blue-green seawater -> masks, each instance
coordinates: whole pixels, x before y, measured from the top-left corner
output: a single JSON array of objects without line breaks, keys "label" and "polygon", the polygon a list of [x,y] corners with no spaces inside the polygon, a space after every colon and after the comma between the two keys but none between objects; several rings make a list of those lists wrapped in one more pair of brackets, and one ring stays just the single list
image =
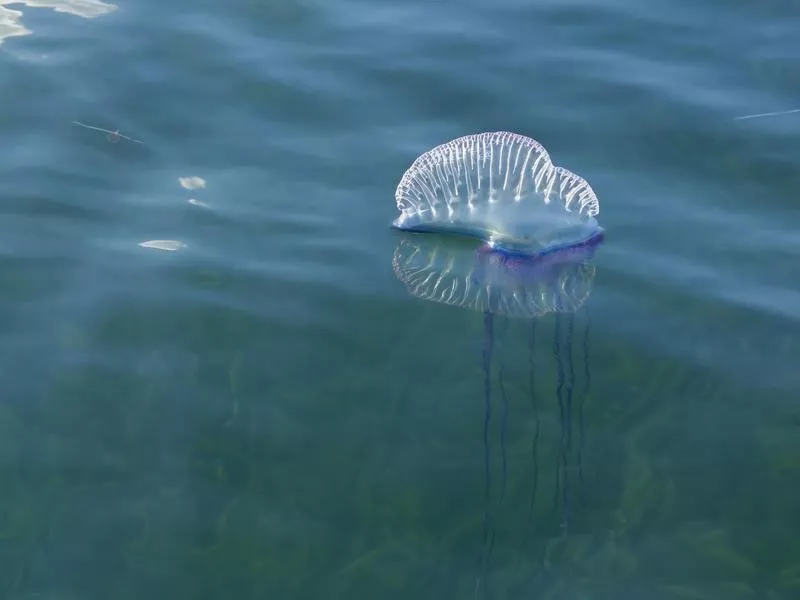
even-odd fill
[{"label": "blue-green seawater", "polygon": [[[430,2],[421,0],[118,1],[117,9],[87,19],[76,14],[97,2],[30,2],[36,6],[0,2],[0,36],[16,30],[0,47],[0,599],[452,599],[789,600],[800,596],[800,113],[740,120],[738,116],[800,108],[800,6],[795,2],[519,0]],[[420,239],[391,229],[396,183],[417,155],[454,137],[503,129],[534,137],[562,165],[588,179],[600,199],[605,242],[592,261],[591,293],[574,312],[509,320],[412,294],[394,272],[393,257],[400,243]],[[171,252],[139,246],[147,240],[178,240],[184,245]],[[74,121],[122,133],[142,144],[76,125]],[[186,177],[201,177],[206,187],[182,188]]]}]

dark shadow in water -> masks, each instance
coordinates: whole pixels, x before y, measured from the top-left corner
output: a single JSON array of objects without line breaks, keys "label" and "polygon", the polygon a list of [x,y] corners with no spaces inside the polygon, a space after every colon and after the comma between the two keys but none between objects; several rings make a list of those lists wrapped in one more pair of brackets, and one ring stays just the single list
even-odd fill
[{"label": "dark shadow in water", "polygon": [[[484,328],[482,355],[484,410],[483,436],[485,471],[485,502],[483,548],[476,585],[476,594],[489,595],[488,575],[495,538],[494,513],[502,507],[506,497],[507,475],[506,442],[508,411],[503,351],[499,351],[498,386],[500,397],[500,491],[496,508],[491,505],[492,481],[490,431],[494,416],[492,376],[497,340],[504,337],[510,319],[531,321],[528,345],[529,393],[534,422],[534,430],[531,445],[532,467],[532,485],[529,509],[530,524],[539,487],[538,447],[540,435],[539,409],[537,399],[536,349],[538,320],[549,314],[554,314],[554,330],[552,346],[556,375],[556,393],[560,424],[560,445],[553,506],[554,518],[559,522],[564,536],[569,534],[574,472],[582,483],[582,456],[584,441],[583,404],[588,393],[591,379],[588,358],[588,322],[582,336],[584,385],[577,399],[578,427],[578,449],[577,466],[572,466],[576,369],[573,361],[575,329],[574,313],[585,303],[591,292],[595,270],[589,262],[601,240],[535,258],[504,254],[482,244],[478,248],[441,236],[423,235],[412,235],[401,241],[395,251],[393,262],[395,273],[412,295],[425,299],[482,312]],[[502,317],[501,332],[496,332],[497,318]],[[542,549],[540,563],[544,563],[546,548]]]}]

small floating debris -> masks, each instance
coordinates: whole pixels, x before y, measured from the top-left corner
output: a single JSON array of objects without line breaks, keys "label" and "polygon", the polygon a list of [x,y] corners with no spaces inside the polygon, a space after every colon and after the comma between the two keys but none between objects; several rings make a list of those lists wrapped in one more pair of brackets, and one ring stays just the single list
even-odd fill
[{"label": "small floating debris", "polygon": [[177,240],[149,240],[138,244],[140,247],[149,248],[167,251],[175,251],[187,245]]},{"label": "small floating debris", "polygon": [[208,204],[199,200],[192,198],[191,198],[187,200],[189,204],[200,207],[209,208]]},{"label": "small floating debris", "polygon": [[782,111],[772,112],[752,114],[735,117],[734,120],[742,120],[758,118],[776,116],[781,116],[791,114],[800,113],[800,108],[795,108],[797,109],[793,109]]},{"label": "small floating debris", "polygon": [[206,186],[206,180],[200,177],[196,176],[191,176],[187,177],[179,177],[178,179],[181,186],[185,189],[189,190],[193,190],[207,187]]},{"label": "small floating debris", "polygon": [[118,129],[114,131],[90,125],[77,121],[73,121],[73,124],[92,130],[99,131],[107,134],[107,138],[110,142],[115,143],[119,142],[120,139],[125,139],[135,143],[144,144],[143,141],[121,134]]}]

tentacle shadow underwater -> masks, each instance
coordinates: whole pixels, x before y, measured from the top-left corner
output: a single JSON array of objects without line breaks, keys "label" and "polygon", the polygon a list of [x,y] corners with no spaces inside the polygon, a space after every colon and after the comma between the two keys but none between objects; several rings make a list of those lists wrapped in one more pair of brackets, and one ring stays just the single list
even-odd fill
[{"label": "tentacle shadow underwater", "polygon": [[[483,372],[485,496],[484,551],[481,560],[481,579],[486,579],[494,543],[493,512],[501,508],[505,499],[507,479],[506,436],[509,404],[506,389],[506,369],[503,353],[498,357],[497,342],[507,331],[509,322],[528,322],[526,341],[528,348],[528,391],[535,430],[531,444],[531,511],[539,488],[540,399],[536,389],[542,386],[537,370],[545,362],[536,352],[543,333],[539,324],[542,317],[554,314],[552,346],[553,360],[555,366],[557,411],[560,424],[559,461],[554,489],[553,508],[564,536],[569,533],[572,498],[571,482],[574,475],[582,482],[582,453],[585,437],[583,409],[591,384],[588,340],[589,322],[576,334],[575,314],[590,297],[596,270],[590,260],[600,242],[554,253],[533,259],[508,255],[482,245],[477,248],[445,237],[415,234],[409,239],[401,239],[396,248],[393,260],[394,272],[411,295],[422,299],[476,311],[483,314],[483,331],[481,362]],[[490,430],[496,411],[494,396],[498,388],[500,393],[500,456],[501,466],[499,500],[493,510],[490,499],[493,484]],[[578,441],[576,449],[573,439],[573,426],[577,404]],[[574,360],[576,338],[583,368],[576,368]],[[497,384],[493,386],[492,369],[497,369]],[[576,389],[580,370],[583,376],[583,385]],[[572,464],[572,456],[577,451],[577,465]]]}]

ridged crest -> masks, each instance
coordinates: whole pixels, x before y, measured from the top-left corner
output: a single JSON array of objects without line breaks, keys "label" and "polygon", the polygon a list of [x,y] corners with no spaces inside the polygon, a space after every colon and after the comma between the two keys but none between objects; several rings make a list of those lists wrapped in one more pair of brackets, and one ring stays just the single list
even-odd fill
[{"label": "ridged crest", "polygon": [[507,241],[514,245],[535,251],[582,241],[601,230],[594,217],[599,213],[599,202],[593,190],[585,180],[572,172],[554,165],[544,147],[533,139],[511,132],[490,132],[461,137],[436,147],[418,157],[402,177],[396,189],[396,204],[401,213],[393,223],[396,228],[418,231],[451,231],[500,242]]}]

